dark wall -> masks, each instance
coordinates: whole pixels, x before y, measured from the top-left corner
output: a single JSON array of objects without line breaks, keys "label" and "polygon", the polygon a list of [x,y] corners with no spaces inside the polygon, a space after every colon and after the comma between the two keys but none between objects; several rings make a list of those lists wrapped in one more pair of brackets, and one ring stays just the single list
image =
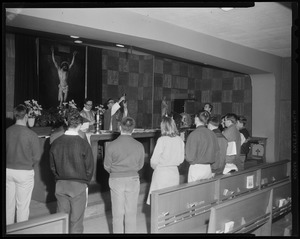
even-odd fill
[{"label": "dark wall", "polygon": [[76,46],[55,41],[40,39],[39,42],[39,93],[40,104],[46,109],[52,107],[56,107],[59,105],[58,96],[58,86],[60,82],[58,76],[58,72],[52,60],[51,50],[51,46],[55,47],[54,48],[54,53],[56,61],[59,66],[64,60],[70,64],[72,60],[74,51],[77,51],[72,68],[69,70],[68,83],[69,89],[68,93],[67,102],[73,100],[77,105],[82,105],[85,97],[85,47],[81,46]]},{"label": "dark wall", "polygon": [[213,108],[212,114],[221,116],[230,112],[240,115],[244,115],[248,119],[247,126],[251,133],[252,109],[252,93],[251,78],[247,75],[229,72],[216,69],[203,67],[194,64],[167,59],[155,57],[154,68],[154,103],[153,101],[154,109],[154,127],[159,126],[160,120],[160,107],[161,99],[165,96],[171,106],[172,100],[177,99],[195,99],[194,108],[195,112],[201,109],[207,101],[213,104]]},{"label": "dark wall", "polygon": [[152,96],[153,90],[152,83],[153,85],[153,56],[149,55],[145,56],[119,52],[108,50],[103,50],[102,61],[102,85],[103,89],[102,92],[103,104],[109,98],[119,99],[125,92],[128,104],[129,115],[133,117],[136,121],[136,128],[152,128],[152,115],[153,109],[152,104],[153,100]]}]

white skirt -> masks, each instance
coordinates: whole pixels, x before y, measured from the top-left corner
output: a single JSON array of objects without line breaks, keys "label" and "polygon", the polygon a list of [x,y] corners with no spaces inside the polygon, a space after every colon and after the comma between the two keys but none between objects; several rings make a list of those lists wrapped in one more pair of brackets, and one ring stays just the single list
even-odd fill
[{"label": "white skirt", "polygon": [[177,166],[159,167],[158,165],[154,171],[152,175],[152,179],[148,196],[146,204],[150,205],[150,196],[151,192],[157,190],[173,186],[178,185],[179,185],[180,181],[180,178],[178,168]]}]

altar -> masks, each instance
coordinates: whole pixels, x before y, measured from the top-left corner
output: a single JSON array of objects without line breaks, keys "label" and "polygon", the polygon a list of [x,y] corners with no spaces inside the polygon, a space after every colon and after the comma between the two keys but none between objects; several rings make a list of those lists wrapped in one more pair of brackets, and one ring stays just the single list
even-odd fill
[{"label": "altar", "polygon": [[[98,156],[102,156],[102,160],[103,160],[104,154],[100,155],[98,153],[99,146],[102,147],[105,152],[105,144],[107,141],[111,141],[117,138],[120,134],[119,132],[114,132],[103,130],[101,130],[99,134],[91,133],[86,133],[89,142],[90,142],[92,149],[94,159],[94,163],[95,169],[99,168],[97,164],[98,164]],[[145,148],[145,161],[150,160],[149,156],[151,156],[153,152],[157,138],[160,136],[160,130],[154,129],[134,129],[134,131],[132,135],[132,137],[143,143],[143,144]],[[96,181],[97,177],[97,170],[94,170],[93,176],[92,178],[92,182]]]}]

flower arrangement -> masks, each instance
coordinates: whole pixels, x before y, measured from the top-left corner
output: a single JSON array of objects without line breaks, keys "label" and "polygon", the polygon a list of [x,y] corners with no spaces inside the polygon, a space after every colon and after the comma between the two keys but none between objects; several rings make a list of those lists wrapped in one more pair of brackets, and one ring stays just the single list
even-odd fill
[{"label": "flower arrangement", "polygon": [[30,118],[34,118],[40,115],[41,115],[42,108],[41,105],[37,104],[39,103],[33,99],[32,100],[28,100],[24,101],[26,108],[27,106],[28,112],[28,117]]},{"label": "flower arrangement", "polygon": [[72,100],[68,102],[64,102],[61,106],[56,107],[52,107],[46,110],[42,110],[41,115],[38,116],[36,122],[36,126],[44,127],[49,126],[55,127],[59,127],[64,124],[64,121],[66,117],[68,110],[73,109],[77,109],[76,102],[75,104],[74,100]]},{"label": "flower arrangement", "polygon": [[99,111],[100,115],[103,115],[105,111],[104,106],[100,104],[100,105],[94,107],[98,110],[96,111]]},{"label": "flower arrangement", "polygon": [[63,119],[64,117],[65,119],[67,111],[71,109],[77,109],[77,106],[74,100],[70,100],[69,102],[63,102],[62,106],[58,106],[59,112],[59,113]]},{"label": "flower arrangement", "polygon": [[75,103],[73,99],[70,101],[68,102],[70,103],[65,103],[63,104],[68,104],[69,106],[70,107],[76,109],[77,109],[76,103]]},{"label": "flower arrangement", "polygon": [[64,116],[65,114],[67,109],[71,108],[76,109],[77,109],[77,106],[73,99],[72,100],[68,102],[64,102],[63,101],[62,106],[58,106],[59,112],[64,118]]},{"label": "flower arrangement", "polygon": [[44,127],[51,126],[58,127],[63,124],[63,118],[59,112],[60,111],[56,108],[52,107],[46,110],[42,110],[42,114],[36,118],[36,123],[35,125],[39,127]]}]

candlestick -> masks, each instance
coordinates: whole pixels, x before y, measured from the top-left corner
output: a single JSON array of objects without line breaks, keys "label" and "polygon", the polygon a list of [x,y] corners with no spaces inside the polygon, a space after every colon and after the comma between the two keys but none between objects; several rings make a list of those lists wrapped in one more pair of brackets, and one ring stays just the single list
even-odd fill
[{"label": "candlestick", "polygon": [[97,110],[96,117],[96,129],[95,134],[101,134],[100,129],[102,122],[100,118],[100,112],[101,111]]}]

